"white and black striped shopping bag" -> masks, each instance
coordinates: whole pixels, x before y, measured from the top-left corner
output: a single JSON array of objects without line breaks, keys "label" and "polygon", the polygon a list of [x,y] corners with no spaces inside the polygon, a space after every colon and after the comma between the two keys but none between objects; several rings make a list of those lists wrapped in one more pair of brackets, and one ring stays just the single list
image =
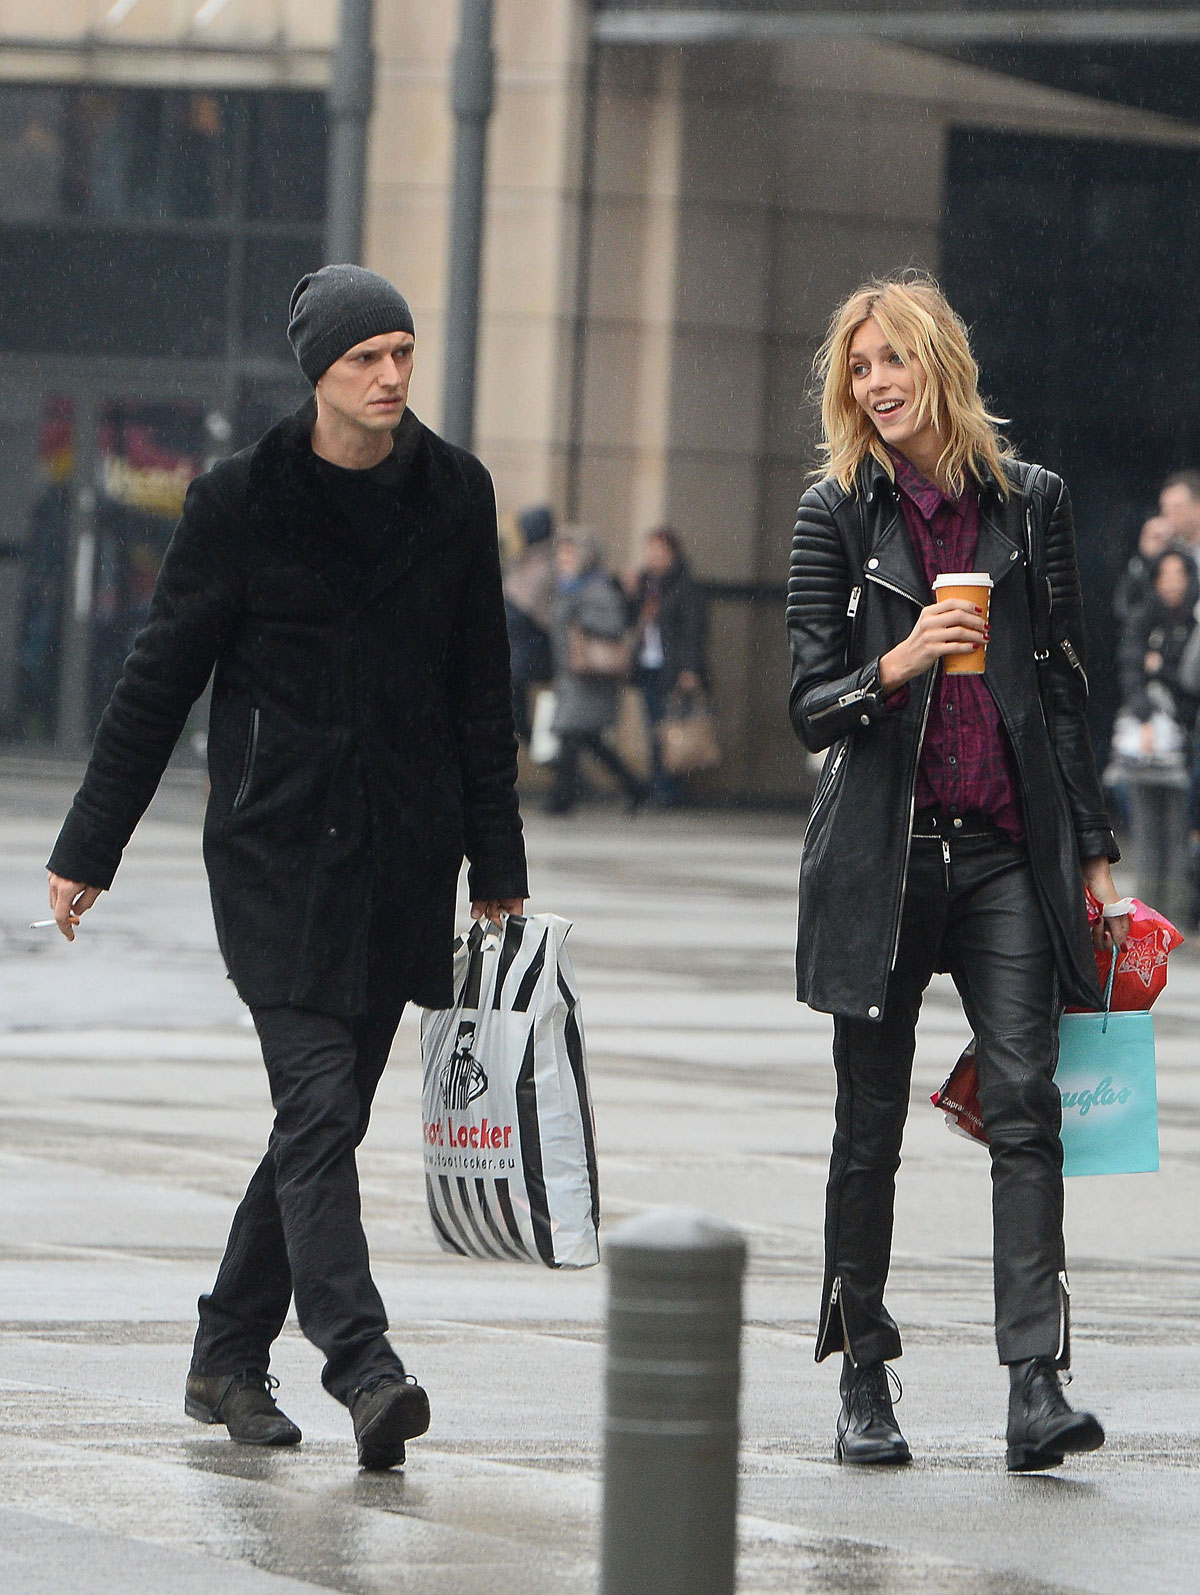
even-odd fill
[{"label": "white and black striped shopping bag", "polygon": [[507,917],[502,930],[477,925],[455,944],[455,1007],[425,1012],[422,1021],[424,1161],[428,1206],[441,1247],[462,1255],[539,1263],[552,1267],[585,1267],[598,1262],[599,1191],[584,1039],[576,980],[564,945],[571,923],[555,915]]}]

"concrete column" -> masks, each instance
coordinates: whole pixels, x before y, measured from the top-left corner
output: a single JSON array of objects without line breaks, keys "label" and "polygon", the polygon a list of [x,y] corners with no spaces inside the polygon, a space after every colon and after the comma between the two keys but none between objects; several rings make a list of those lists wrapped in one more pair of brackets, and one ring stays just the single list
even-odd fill
[{"label": "concrete column", "polygon": [[328,263],[362,262],[368,126],[373,102],[374,58],[372,44],[373,0],[341,0],[340,28],[328,94],[330,129],[327,158],[326,255]]}]

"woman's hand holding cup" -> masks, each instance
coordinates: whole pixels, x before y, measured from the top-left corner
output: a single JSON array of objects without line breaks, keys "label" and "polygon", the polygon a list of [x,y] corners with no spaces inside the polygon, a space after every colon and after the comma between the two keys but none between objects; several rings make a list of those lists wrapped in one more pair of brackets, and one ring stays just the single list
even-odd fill
[{"label": "woman's hand holding cup", "polygon": [[923,674],[940,660],[982,655],[988,639],[985,589],[985,603],[981,605],[959,597],[943,598],[922,610],[908,638],[881,658],[879,669],[881,687],[885,695],[894,692],[911,680]]}]

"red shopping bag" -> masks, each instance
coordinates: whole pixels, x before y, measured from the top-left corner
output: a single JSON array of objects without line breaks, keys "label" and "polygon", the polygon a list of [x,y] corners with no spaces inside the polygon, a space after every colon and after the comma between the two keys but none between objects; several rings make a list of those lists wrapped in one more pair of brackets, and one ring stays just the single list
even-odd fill
[{"label": "red shopping bag", "polygon": [[[1181,932],[1162,915],[1139,900],[1131,899],[1130,933],[1120,951],[1113,983],[1111,1011],[1142,1011],[1150,1008],[1165,986],[1167,979],[1167,960],[1170,953],[1185,940]],[[1098,978],[1102,987],[1107,980],[1111,955],[1106,949],[1095,949]],[[1087,895],[1088,925],[1094,925],[1101,916],[1101,905],[1089,891]],[[1080,1012],[1089,1010],[1072,1008],[1067,1012]]]},{"label": "red shopping bag", "polygon": [[[1112,976],[1111,1011],[1141,1011],[1149,1009],[1166,985],[1168,955],[1186,939],[1165,917],[1137,899],[1132,899],[1130,933],[1119,954]],[[973,1039],[962,1053],[942,1086],[930,1096],[932,1104],[943,1111],[950,1130],[987,1145],[979,1101]],[[1111,951],[1099,948],[1095,950],[1098,977],[1102,987],[1107,985],[1113,958]],[[1088,923],[1094,925],[1101,914],[1101,904],[1087,892]],[[1069,1008],[1067,1012],[1088,1012]]]}]

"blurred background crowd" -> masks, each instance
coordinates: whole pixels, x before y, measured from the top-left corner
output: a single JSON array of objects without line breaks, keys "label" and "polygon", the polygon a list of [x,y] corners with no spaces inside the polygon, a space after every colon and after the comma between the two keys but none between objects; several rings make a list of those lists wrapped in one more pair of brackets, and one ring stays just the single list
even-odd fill
[{"label": "blurred background crowd", "polygon": [[1194,931],[1200,923],[1200,522],[1200,470],[1184,470],[1168,477],[1159,493],[1157,511],[1142,523],[1136,546],[1115,588],[1112,608],[1119,627],[1121,706],[1115,718],[1110,759],[1104,775],[1116,808],[1131,832],[1139,894],[1182,928]]}]

